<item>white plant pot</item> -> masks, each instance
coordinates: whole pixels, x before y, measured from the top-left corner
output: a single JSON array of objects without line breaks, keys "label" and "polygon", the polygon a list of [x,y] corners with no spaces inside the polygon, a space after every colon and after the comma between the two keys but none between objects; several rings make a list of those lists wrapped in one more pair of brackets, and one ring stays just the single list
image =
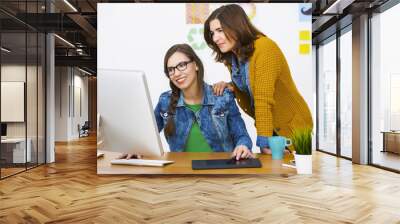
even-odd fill
[{"label": "white plant pot", "polygon": [[295,158],[295,162],[298,175],[299,174],[312,174],[312,155],[302,155],[294,154]]}]

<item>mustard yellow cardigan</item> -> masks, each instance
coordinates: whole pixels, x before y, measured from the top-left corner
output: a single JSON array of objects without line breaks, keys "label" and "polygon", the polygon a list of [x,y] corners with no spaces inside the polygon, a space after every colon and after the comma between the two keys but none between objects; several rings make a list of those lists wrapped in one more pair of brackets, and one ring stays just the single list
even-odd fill
[{"label": "mustard yellow cardigan", "polygon": [[267,137],[272,136],[274,130],[278,135],[283,136],[290,137],[294,129],[304,127],[308,127],[312,128],[313,124],[311,113],[305,101],[297,89],[293,80],[285,57],[275,42],[266,36],[262,36],[257,39],[254,44],[255,51],[249,59],[249,80],[251,89],[254,99],[254,111],[252,111],[250,97],[244,92],[240,91],[238,87],[232,82],[237,101],[241,108],[248,114],[255,119],[255,124],[258,136],[263,136]]}]

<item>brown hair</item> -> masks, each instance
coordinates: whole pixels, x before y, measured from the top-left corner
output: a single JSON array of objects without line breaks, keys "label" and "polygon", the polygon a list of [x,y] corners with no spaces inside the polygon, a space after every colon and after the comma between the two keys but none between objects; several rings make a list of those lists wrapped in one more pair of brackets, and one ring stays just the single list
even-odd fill
[{"label": "brown hair", "polygon": [[233,39],[236,43],[235,48],[240,59],[246,60],[251,57],[254,51],[254,41],[260,36],[265,36],[262,32],[257,29],[250,21],[245,12],[239,5],[235,4],[231,4],[222,6],[211,13],[204,24],[204,38],[208,45],[213,51],[216,55],[215,60],[226,64],[231,64],[231,60],[232,52],[222,53],[218,47],[214,42],[212,36],[210,28],[210,22],[216,19],[220,20],[221,27],[227,38],[227,39],[231,40]]},{"label": "brown hair", "polygon": [[[169,59],[174,53],[179,52],[185,54],[188,58],[196,63],[198,69],[197,74],[197,79],[198,83],[202,88],[204,81],[203,82],[204,74],[204,69],[203,64],[199,57],[196,54],[192,48],[187,44],[176,44],[171,47],[166,53],[164,60],[164,72],[167,77],[169,77],[168,73],[167,64]],[[175,124],[173,119],[171,115],[175,114],[176,108],[180,95],[180,89],[172,83],[170,79],[170,86],[172,90],[172,94],[170,100],[168,111],[169,117],[166,125],[164,131],[166,137],[172,136],[175,132]]]}]

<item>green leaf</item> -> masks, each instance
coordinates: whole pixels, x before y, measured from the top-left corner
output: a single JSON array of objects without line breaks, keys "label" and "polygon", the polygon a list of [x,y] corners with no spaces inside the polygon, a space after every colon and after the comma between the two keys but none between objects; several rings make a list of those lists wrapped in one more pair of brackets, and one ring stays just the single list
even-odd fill
[{"label": "green leaf", "polygon": [[292,143],[295,149],[296,153],[296,154],[305,155],[311,155],[312,153],[312,129],[310,128],[298,128],[300,129],[295,129],[290,137],[292,141]]}]

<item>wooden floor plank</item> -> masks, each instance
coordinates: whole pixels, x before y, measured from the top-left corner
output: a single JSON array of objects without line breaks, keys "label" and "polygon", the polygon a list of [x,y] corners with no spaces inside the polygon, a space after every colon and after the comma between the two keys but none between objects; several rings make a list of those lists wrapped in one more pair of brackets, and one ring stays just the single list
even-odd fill
[{"label": "wooden floor plank", "polygon": [[400,223],[400,175],[369,166],[354,165],[349,161],[318,152],[313,155],[313,176],[250,175],[218,176],[209,175],[197,176],[193,175],[143,176],[97,176],[96,171],[96,137],[89,137],[68,143],[60,143],[56,145],[56,163],[42,166],[0,181],[0,223],[180,223]]}]

